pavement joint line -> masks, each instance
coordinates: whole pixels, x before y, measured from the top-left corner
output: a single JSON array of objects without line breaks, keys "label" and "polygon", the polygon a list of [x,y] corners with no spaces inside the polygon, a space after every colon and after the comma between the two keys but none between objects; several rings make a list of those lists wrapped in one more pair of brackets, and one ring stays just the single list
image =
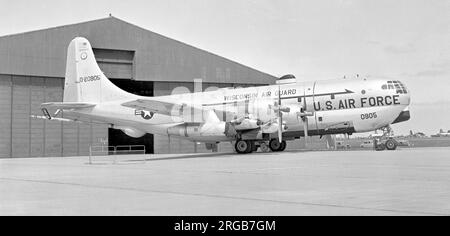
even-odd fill
[{"label": "pavement joint line", "polygon": [[[349,179],[354,180],[370,180],[373,182],[372,178],[361,176],[321,176],[310,174],[302,174],[294,173],[296,174],[291,174],[288,176],[295,177],[309,177],[326,179],[333,178]],[[266,175],[277,176],[281,176],[284,174],[280,173],[262,173],[257,171],[259,170],[241,171],[225,171],[217,170],[215,171],[203,171],[206,172],[212,173],[227,174],[237,174],[258,175]],[[403,181],[414,182],[423,181],[423,179],[407,178],[401,177],[403,178],[398,178],[397,180]],[[194,173],[197,171],[184,171],[182,172]],[[432,180],[428,180],[428,182],[436,182],[438,181]],[[382,180],[382,178],[377,178],[374,180]],[[290,168],[285,168],[288,169]]]},{"label": "pavement joint line", "polygon": [[397,213],[401,214],[426,215],[430,215],[449,216],[450,214],[446,214],[433,212],[425,212],[417,211],[399,210],[387,209],[373,208],[361,207],[349,206],[334,204],[313,203],[303,202],[284,201],[276,200],[265,199],[255,198],[239,197],[218,195],[195,193],[188,193],[172,191],[153,190],[149,190],[133,188],[106,186],[91,185],[75,183],[67,183],[54,181],[21,179],[9,178],[0,177],[0,180],[9,181],[24,182],[28,182],[46,184],[64,185],[81,187],[90,188],[94,188],[114,190],[121,190],[138,192],[149,193],[170,194],[174,195],[189,196],[201,197],[218,198],[235,200],[254,201],[277,203],[281,204],[302,205],[311,206],[326,207],[343,208],[361,210],[368,210],[386,212]]}]

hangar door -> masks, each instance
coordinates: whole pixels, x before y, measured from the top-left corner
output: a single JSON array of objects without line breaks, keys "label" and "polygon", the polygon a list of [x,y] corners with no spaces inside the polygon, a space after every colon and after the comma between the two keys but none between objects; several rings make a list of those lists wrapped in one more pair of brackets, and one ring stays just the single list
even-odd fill
[{"label": "hangar door", "polygon": [[2,133],[0,136],[0,158],[11,157],[11,110],[12,96],[12,86],[11,77],[7,75],[0,75],[0,129]]},{"label": "hangar door", "polygon": [[105,74],[108,78],[113,79],[133,79],[133,71],[134,51],[119,50],[103,49],[93,49],[95,56],[100,68]]},{"label": "hangar door", "polygon": [[[145,146],[147,155],[154,153],[154,135],[150,134],[146,134],[146,135],[140,138],[133,138],[128,136],[120,130],[109,129],[109,146],[134,145],[141,145]],[[136,94],[142,96],[149,96],[149,97],[153,96],[153,82],[149,81],[139,81],[120,79],[114,79],[110,81],[112,81],[115,85],[124,90],[130,93]]]}]

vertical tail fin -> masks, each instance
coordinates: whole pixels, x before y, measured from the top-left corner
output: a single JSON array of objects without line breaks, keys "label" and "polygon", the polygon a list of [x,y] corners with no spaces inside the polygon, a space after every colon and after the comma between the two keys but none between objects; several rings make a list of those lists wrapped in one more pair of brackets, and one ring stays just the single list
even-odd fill
[{"label": "vertical tail fin", "polygon": [[87,39],[79,37],[76,37],[70,44],[68,48],[67,55],[64,96],[64,102],[80,102],[99,103],[136,97],[135,95],[127,93],[116,86],[106,77],[100,69],[96,61],[91,45]]}]

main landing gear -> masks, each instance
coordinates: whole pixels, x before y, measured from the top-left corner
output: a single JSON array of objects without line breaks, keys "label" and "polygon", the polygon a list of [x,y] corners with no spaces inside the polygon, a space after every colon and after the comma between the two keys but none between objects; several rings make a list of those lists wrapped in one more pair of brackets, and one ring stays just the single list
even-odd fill
[{"label": "main landing gear", "polygon": [[255,143],[251,141],[239,140],[235,143],[235,150],[240,154],[245,154],[252,153],[254,149]]},{"label": "main landing gear", "polygon": [[240,140],[236,141],[235,145],[235,149],[237,153],[242,154],[248,154],[254,152],[256,152],[259,147],[262,152],[267,152],[270,150],[273,152],[280,152],[284,151],[287,147],[287,145],[286,141],[282,141],[281,144],[278,139],[273,139],[269,142],[268,146],[266,142],[262,141],[258,141]]},{"label": "main landing gear", "polygon": [[282,141],[281,144],[278,139],[272,139],[269,143],[269,147],[271,151],[276,152],[281,152],[285,150],[287,146],[287,145],[286,141]]}]

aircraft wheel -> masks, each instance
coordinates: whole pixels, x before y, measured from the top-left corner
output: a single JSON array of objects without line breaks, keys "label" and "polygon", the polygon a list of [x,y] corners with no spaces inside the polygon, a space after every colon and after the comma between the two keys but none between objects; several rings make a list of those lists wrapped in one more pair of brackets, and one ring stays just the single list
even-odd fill
[{"label": "aircraft wheel", "polygon": [[238,153],[241,154],[251,153],[252,151],[253,146],[251,142],[250,141],[238,140],[235,145],[235,148]]},{"label": "aircraft wheel", "polygon": [[271,151],[276,152],[280,152],[285,150],[287,145],[285,141],[279,142],[278,139],[272,139],[269,144],[269,149],[270,147]]},{"label": "aircraft wheel", "polygon": [[281,146],[279,150],[281,152],[285,151],[287,147],[287,145],[286,141],[282,141]]},{"label": "aircraft wheel", "polygon": [[269,147],[272,152],[276,152],[280,149],[281,145],[281,143],[279,143],[278,139],[272,139],[269,144]]},{"label": "aircraft wheel", "polygon": [[398,146],[395,140],[391,139],[389,139],[386,143],[386,149],[389,150],[396,150]]}]

